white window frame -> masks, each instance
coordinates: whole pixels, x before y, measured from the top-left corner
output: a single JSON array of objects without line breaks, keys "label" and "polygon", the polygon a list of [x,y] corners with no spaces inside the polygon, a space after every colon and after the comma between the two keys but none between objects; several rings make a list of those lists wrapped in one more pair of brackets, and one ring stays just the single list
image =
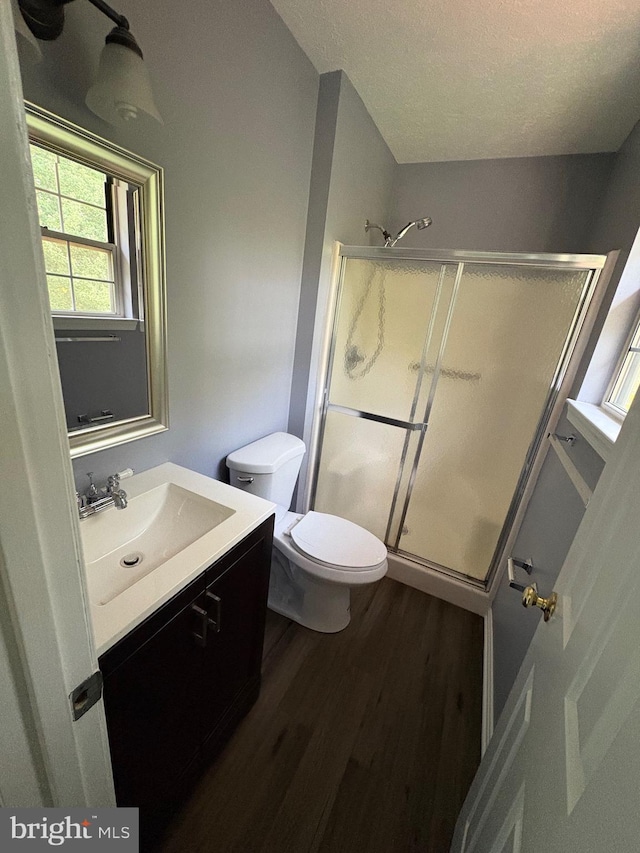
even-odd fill
[{"label": "white window frame", "polygon": [[[104,208],[108,224],[112,226],[115,243],[98,241],[65,232],[58,232],[41,225],[41,236],[64,241],[70,244],[82,245],[99,248],[108,251],[112,254],[113,282],[115,310],[108,313],[51,310],[52,317],[71,319],[76,318],[81,319],[114,320],[134,318],[131,287],[130,251],[126,187],[117,177],[109,186],[111,193],[111,206]],[[68,154],[48,146],[41,141],[29,140],[31,144],[71,161],[86,165]],[[74,199],[61,193],[55,193],[43,187],[37,187],[38,190],[52,195],[97,207],[79,199]],[[139,297],[140,316],[136,318],[142,320],[142,302]],[[136,230],[135,239],[136,248],[139,243],[139,234]],[[137,255],[133,262],[140,264]],[[101,171],[95,166],[90,166],[96,171]]]},{"label": "white window frame", "polygon": [[604,396],[601,406],[607,414],[617,419],[620,423],[624,422],[627,412],[614,404],[611,400],[612,395],[624,367],[626,359],[631,351],[637,351],[633,346],[633,342],[638,333],[640,326],[640,313],[638,313],[635,318],[630,331],[626,338],[617,360]]},{"label": "white window frame", "polygon": [[[85,312],[75,309],[68,311],[63,311],[51,309],[51,313],[55,317],[125,318],[123,293],[118,246],[114,243],[103,242],[77,236],[64,232],[56,232],[41,225],[41,237],[58,240],[71,246],[75,245],[98,248],[110,253],[112,257],[113,281],[113,295],[114,311],[108,312]],[[47,275],[58,276],[62,278],[93,280],[102,283],[107,283],[105,279],[91,279],[85,276],[74,276],[72,270],[69,276],[53,273],[47,271]]]}]

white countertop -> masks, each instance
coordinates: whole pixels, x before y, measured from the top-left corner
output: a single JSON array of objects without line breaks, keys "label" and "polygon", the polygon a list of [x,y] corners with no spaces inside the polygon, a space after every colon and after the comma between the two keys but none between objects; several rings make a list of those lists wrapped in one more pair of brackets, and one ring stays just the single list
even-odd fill
[{"label": "white countertop", "polygon": [[[98,657],[177,593],[275,512],[275,504],[228,485],[172,463],[166,463],[134,476],[122,483],[130,500],[167,482],[169,482],[231,508],[233,515],[188,546],[106,604],[91,604],[90,609]],[[87,576],[87,583],[91,594],[91,577]],[[89,522],[90,518],[80,522],[81,526]],[[118,512],[113,508],[104,512]]]}]

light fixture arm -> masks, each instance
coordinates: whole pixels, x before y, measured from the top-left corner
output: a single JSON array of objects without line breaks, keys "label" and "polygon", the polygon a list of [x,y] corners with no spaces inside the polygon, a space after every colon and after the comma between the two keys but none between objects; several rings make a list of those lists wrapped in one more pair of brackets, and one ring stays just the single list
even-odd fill
[{"label": "light fixture arm", "polygon": [[125,29],[129,30],[130,26],[128,20],[117,12],[103,0],[87,0],[105,15],[111,19],[116,25]]},{"label": "light fixture arm", "polygon": [[[19,0],[19,6],[27,25],[36,38],[44,40],[56,40],[62,32],[64,24],[64,6],[69,4],[73,0]],[[89,0],[89,2],[110,19],[119,27],[125,30],[129,31],[129,23],[125,16],[119,14],[103,0]]]}]

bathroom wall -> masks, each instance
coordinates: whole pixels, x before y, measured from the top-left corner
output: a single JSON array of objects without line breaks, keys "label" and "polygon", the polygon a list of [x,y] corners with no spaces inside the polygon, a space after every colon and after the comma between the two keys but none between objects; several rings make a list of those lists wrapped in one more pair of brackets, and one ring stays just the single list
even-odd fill
[{"label": "bathroom wall", "polygon": [[[374,231],[367,235],[364,231],[364,220],[385,221],[389,209],[396,162],[353,86],[343,71],[322,74],[318,103],[307,233],[299,308],[289,422],[289,431],[304,438],[309,443],[311,419],[317,386],[317,365],[331,279],[331,265],[334,242],[359,245],[377,244]],[[301,473],[299,493],[303,492],[310,460],[307,456],[307,464]]]},{"label": "bathroom wall", "polygon": [[586,252],[586,239],[609,179],[615,158],[615,154],[596,154],[411,164],[399,165],[396,172],[390,228],[394,233],[408,222],[429,215],[435,220],[429,229],[419,232],[414,228],[403,239],[403,244],[418,247],[510,252]]},{"label": "bathroom wall", "polygon": [[145,469],[168,459],[213,476],[221,475],[220,463],[229,451],[256,437],[287,426],[318,89],[318,74],[267,0],[192,0],[186,12],[167,0],[122,0],[117,10],[126,15],[143,50],[164,126],[136,123],[117,130],[104,123],[85,108],[83,100],[111,23],[87,2],[66,5],[66,30],[57,42],[42,44],[44,62],[23,68],[25,97],[160,164],[165,169],[169,363],[170,431],[74,462],[78,481],[84,486],[84,471],[93,470],[98,479],[119,468]]}]

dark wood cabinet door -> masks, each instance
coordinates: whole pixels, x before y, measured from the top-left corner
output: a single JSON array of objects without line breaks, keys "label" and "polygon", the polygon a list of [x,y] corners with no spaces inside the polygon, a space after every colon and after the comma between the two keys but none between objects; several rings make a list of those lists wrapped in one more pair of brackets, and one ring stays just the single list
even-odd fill
[{"label": "dark wood cabinet door", "polygon": [[273,531],[273,520],[269,519],[220,562],[208,570],[205,601],[209,618],[203,691],[206,708],[205,737],[214,735],[218,726],[226,723],[225,714],[239,709],[241,713],[247,710],[242,694],[246,692],[249,705],[256,697],[259,689]]},{"label": "dark wood cabinet door", "polygon": [[177,596],[105,655],[100,661],[104,676],[104,696],[117,800],[120,806],[159,806],[174,800],[178,782],[195,758],[201,745],[203,728],[202,677],[205,650],[201,643],[203,616],[204,582],[203,578]]}]

